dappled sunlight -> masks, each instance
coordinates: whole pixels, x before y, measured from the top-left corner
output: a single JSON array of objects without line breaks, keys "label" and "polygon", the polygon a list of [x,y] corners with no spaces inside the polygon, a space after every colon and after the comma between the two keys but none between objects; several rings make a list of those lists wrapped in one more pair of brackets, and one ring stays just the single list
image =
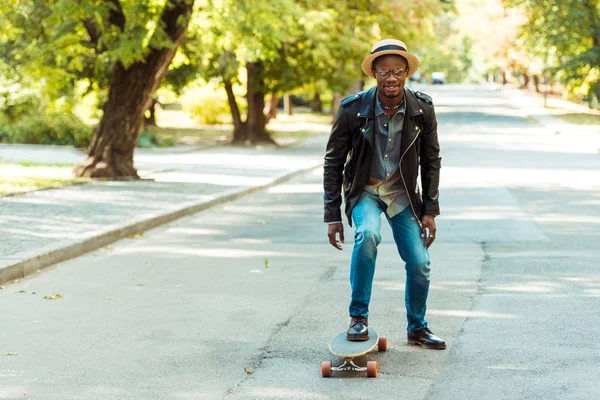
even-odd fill
[{"label": "dappled sunlight", "polygon": [[119,254],[137,254],[141,253],[146,254],[175,254],[181,256],[190,256],[212,258],[226,258],[237,259],[255,257],[283,257],[304,258],[312,256],[308,254],[286,252],[263,250],[254,250],[227,248],[196,248],[172,246],[168,247],[154,246],[150,247],[144,246],[137,246],[135,247],[129,247],[120,249]]},{"label": "dappled sunlight", "polygon": [[392,281],[378,281],[376,278],[373,282],[373,286],[382,288],[383,289],[393,291],[404,291],[405,289],[405,285],[403,282],[397,281],[396,282]]},{"label": "dappled sunlight", "polygon": [[[16,386],[0,385],[0,399],[8,399],[25,398],[29,392],[24,387]],[[9,370],[7,371],[0,371],[0,377],[16,376],[22,372],[20,371],[13,371]]]},{"label": "dappled sunlight", "polygon": [[475,116],[478,114],[482,114],[479,118],[484,119],[493,116],[512,117],[513,119],[516,117],[523,117],[527,115],[525,111],[506,106],[496,99],[492,98],[471,98],[473,103],[469,104],[468,98],[463,102],[464,97],[457,97],[453,102],[450,97],[443,100],[444,105],[437,105],[435,111],[439,119],[443,119],[442,114],[448,113],[446,114],[466,113]]},{"label": "dappled sunlight", "polygon": [[496,370],[501,370],[520,371],[534,371],[538,369],[531,366],[514,364],[498,364],[496,365],[487,366],[486,368]]},{"label": "dappled sunlight", "polygon": [[[147,154],[139,156],[135,161],[141,163],[153,163],[178,166],[187,165],[191,165],[204,168],[209,167],[214,167],[223,168],[223,160],[229,159],[236,160],[231,168],[238,170],[278,170],[285,171],[308,168],[315,165],[315,162],[321,161],[321,157],[309,156],[294,156],[287,153],[277,154],[269,154],[265,151],[256,150],[253,154],[247,154],[249,149],[237,149],[233,147],[228,151],[199,152],[193,153],[168,155],[162,154],[153,155]],[[269,150],[275,152],[279,150]]]},{"label": "dappled sunlight", "polygon": [[442,183],[442,188],[485,188],[513,186],[518,187],[535,187],[539,190],[556,188],[582,190],[588,191],[595,187],[600,187],[600,182],[598,178],[599,170],[541,168],[523,168],[513,167],[501,168],[471,167],[457,167],[447,166],[443,168],[444,176]]},{"label": "dappled sunlight", "polygon": [[573,154],[597,154],[600,143],[596,145],[582,143],[578,141],[574,141],[566,135],[557,135],[548,141],[548,133],[547,129],[529,129],[525,132],[521,129],[507,128],[499,132],[483,126],[477,129],[477,133],[467,132],[463,133],[454,131],[450,133],[445,134],[442,139],[443,144],[451,143],[460,145],[464,149],[487,149],[495,151],[517,151],[533,153],[537,152],[542,153]]},{"label": "dappled sunlight", "polygon": [[472,318],[484,318],[507,319],[512,319],[519,318],[519,316],[514,314],[506,313],[499,313],[479,311],[463,310],[447,310],[433,309],[427,308],[427,314],[431,316],[444,316],[449,317]]},{"label": "dappled sunlight", "polygon": [[179,226],[177,227],[168,228],[166,231],[167,234],[183,234],[187,236],[206,236],[221,235],[226,234],[224,230],[211,229],[191,228],[183,227]]},{"label": "dappled sunlight", "polygon": [[272,240],[268,239],[262,239],[242,238],[233,238],[235,239],[231,239],[227,242],[234,244],[273,244]]},{"label": "dappled sunlight", "polygon": [[494,291],[517,292],[540,293],[553,293],[559,291],[559,289],[566,289],[566,286],[559,283],[549,282],[537,282],[532,282],[526,283],[507,285],[495,285],[485,286],[485,291]]},{"label": "dappled sunlight", "polygon": [[473,207],[469,207],[468,210],[458,211],[460,209],[454,208],[455,209],[450,208],[445,212],[449,214],[442,217],[447,220],[494,220],[517,219],[527,218],[527,215],[517,207],[501,206],[496,207],[487,205],[485,206]]},{"label": "dappled sunlight", "polygon": [[600,224],[600,216],[592,216],[587,214],[583,215],[559,214],[540,214],[533,216],[531,216],[531,220],[535,222],[566,223],[591,224]]},{"label": "dappled sunlight", "polygon": [[313,392],[309,392],[296,388],[269,388],[262,387],[258,388],[255,388],[245,391],[250,397],[245,398],[260,399],[304,399],[311,400],[309,399],[320,400],[329,399],[329,396]]},{"label": "dappled sunlight", "polygon": [[319,194],[323,193],[323,184],[283,184],[269,189],[269,193],[319,193]]},{"label": "dappled sunlight", "polygon": [[210,184],[224,186],[241,187],[239,186],[246,187],[264,185],[272,181],[272,177],[251,177],[239,175],[221,174],[212,174],[188,172],[168,172],[166,173],[157,173],[152,175],[153,179],[158,182],[198,183]]}]

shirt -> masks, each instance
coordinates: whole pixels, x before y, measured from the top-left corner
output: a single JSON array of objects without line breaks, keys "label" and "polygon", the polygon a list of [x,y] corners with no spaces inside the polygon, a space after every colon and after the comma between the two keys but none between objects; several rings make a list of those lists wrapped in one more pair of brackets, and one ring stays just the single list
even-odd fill
[{"label": "shirt", "polygon": [[391,118],[384,112],[379,101],[376,102],[375,111],[374,155],[370,173],[370,179],[364,190],[378,196],[388,207],[386,211],[390,218],[398,214],[411,204],[404,185],[400,171],[401,145],[402,133],[406,108],[406,104],[403,98],[400,108]]}]

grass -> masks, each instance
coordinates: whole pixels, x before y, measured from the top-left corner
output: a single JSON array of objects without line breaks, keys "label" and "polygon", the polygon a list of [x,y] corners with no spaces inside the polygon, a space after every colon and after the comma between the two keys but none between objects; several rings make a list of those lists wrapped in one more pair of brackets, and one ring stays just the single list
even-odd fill
[{"label": "grass", "polygon": [[600,114],[582,113],[568,113],[566,114],[556,114],[555,116],[560,118],[565,121],[572,124],[579,125],[595,125],[600,127]]},{"label": "grass", "polygon": [[[179,111],[162,111],[158,119],[158,124],[170,125],[163,127],[150,127],[141,132],[141,147],[167,147],[181,145],[210,146],[228,143],[232,138],[233,126],[229,124],[219,125],[198,125],[191,120],[183,113]],[[314,135],[329,132],[332,118],[329,114],[321,114],[309,112],[304,109],[295,109],[292,116],[279,113],[276,119],[272,119],[266,127],[276,141],[282,144],[287,144],[302,140]]]},{"label": "grass", "polygon": [[12,194],[30,191],[43,188],[58,188],[70,183],[80,181],[77,179],[61,179],[42,177],[3,177],[0,183],[0,195]]},{"label": "grass", "polygon": [[26,192],[43,188],[58,188],[70,183],[81,182],[87,181],[87,179],[73,177],[72,171],[73,166],[70,164],[41,164],[26,162],[17,164],[5,163],[0,163],[0,195],[13,194]]}]

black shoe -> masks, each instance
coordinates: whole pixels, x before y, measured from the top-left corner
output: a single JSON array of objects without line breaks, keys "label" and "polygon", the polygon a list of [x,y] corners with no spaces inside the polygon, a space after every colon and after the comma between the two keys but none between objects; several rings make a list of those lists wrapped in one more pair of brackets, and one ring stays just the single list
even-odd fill
[{"label": "black shoe", "polygon": [[434,335],[427,327],[423,329],[414,331],[407,331],[408,344],[415,345],[419,345],[423,348],[430,349],[442,350],[446,348],[446,344],[444,340]]},{"label": "black shoe", "polygon": [[369,340],[368,327],[368,318],[364,317],[351,317],[351,320],[349,328],[347,332],[347,340],[352,341],[365,341]]}]

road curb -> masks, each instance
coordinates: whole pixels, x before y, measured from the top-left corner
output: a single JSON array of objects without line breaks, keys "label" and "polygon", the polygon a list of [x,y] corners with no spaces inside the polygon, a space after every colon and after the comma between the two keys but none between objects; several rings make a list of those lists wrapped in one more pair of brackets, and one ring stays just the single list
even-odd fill
[{"label": "road curb", "polygon": [[265,184],[247,188],[238,188],[225,192],[211,200],[189,204],[175,210],[149,217],[118,227],[112,226],[99,233],[95,232],[74,240],[63,241],[36,250],[19,253],[4,260],[0,260],[0,284],[23,278],[44,268],[85,254],[127,237],[141,233],[179,219],[199,212],[214,206],[235,200],[250,194],[258,192],[281,184],[294,178],[319,168],[323,164],[318,164],[283,175]]}]

